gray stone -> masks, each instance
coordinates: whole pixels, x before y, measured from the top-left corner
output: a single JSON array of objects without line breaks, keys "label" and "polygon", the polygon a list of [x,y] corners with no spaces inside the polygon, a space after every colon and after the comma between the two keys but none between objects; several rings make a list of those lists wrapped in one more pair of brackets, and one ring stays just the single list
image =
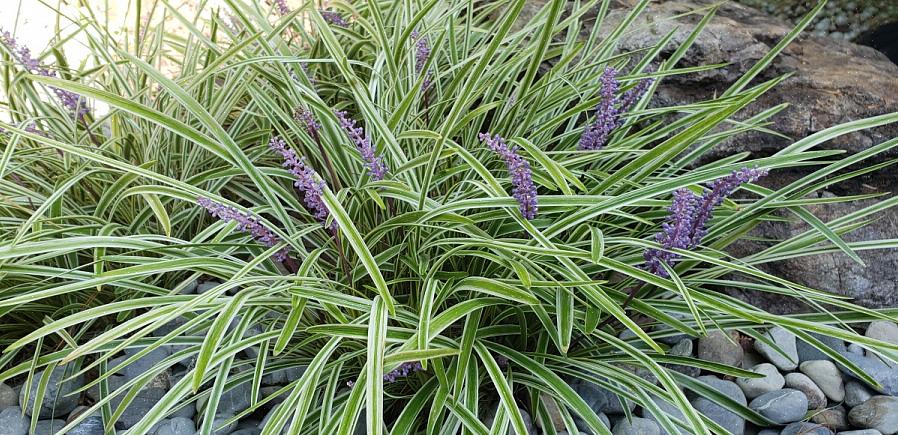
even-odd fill
[{"label": "gray stone", "polygon": [[577,378],[568,383],[572,388],[590,407],[595,413],[606,412],[613,409],[616,410],[620,409],[619,414],[623,412],[622,407],[618,398],[615,394],[600,386],[591,382]]},{"label": "gray stone", "polygon": [[0,410],[10,407],[18,405],[18,394],[13,388],[9,386],[4,383],[0,383]]},{"label": "gray stone", "polygon": [[176,417],[165,421],[165,423],[158,426],[154,434],[155,435],[192,435],[197,431],[193,419]]},{"label": "gray stone", "polygon": [[778,424],[785,424],[797,421],[804,417],[808,408],[808,402],[806,396],[798,390],[790,389],[781,389],[783,390],[772,391],[757,397],[750,402],[749,407],[770,420]]},{"label": "gray stone", "polygon": [[880,431],[873,429],[864,429],[862,430],[857,430],[838,432],[838,435],[883,435]]},{"label": "gray stone", "polygon": [[780,435],[833,435],[833,431],[823,425],[805,422],[796,422],[788,425],[780,432]]},{"label": "gray stone", "polygon": [[[558,404],[552,396],[544,392],[539,394],[540,400],[548,415],[552,425],[556,431],[564,430],[565,426],[564,417]],[[541,427],[541,420],[537,419],[536,423],[538,427]]]},{"label": "gray stone", "polygon": [[863,403],[875,395],[875,392],[874,392],[864,385],[856,381],[848,381],[845,386],[845,396],[844,400],[846,405],[849,407],[854,407]]},{"label": "gray stone", "polygon": [[879,320],[877,321],[871,322],[866,331],[864,336],[889,343],[898,345],[898,324],[889,321]]},{"label": "gray stone", "polygon": [[[856,365],[869,376],[879,383],[881,387],[878,391],[883,394],[895,396],[898,395],[898,366],[890,365],[875,357],[865,357],[853,354],[846,351],[841,355]],[[840,364],[839,368],[842,372],[850,377],[856,377],[845,367]]]},{"label": "gray stone", "polygon": [[61,419],[53,419],[51,420],[41,420],[37,421],[34,432],[33,431],[32,435],[55,435],[63,429],[66,425],[66,421]]},{"label": "gray stone", "polygon": [[884,396],[874,396],[867,401],[851,409],[848,415],[849,422],[854,426],[862,428],[869,428],[878,430],[885,435],[889,435],[898,433],[898,397]]},{"label": "gray stone", "polygon": [[785,377],[785,385],[786,387],[798,390],[805,394],[808,399],[808,403],[809,409],[815,410],[824,408],[827,403],[827,398],[821,389],[807,376],[801,373],[793,372],[795,373],[788,373]]},{"label": "gray stone", "polygon": [[[115,423],[116,429],[129,429],[140,421],[166,393],[165,389],[157,387],[150,387],[139,390],[136,395],[130,402],[125,410]],[[111,404],[114,410],[121,404],[124,394],[121,394],[111,399]]]},{"label": "gray stone", "polygon": [[[64,417],[76,407],[78,402],[78,395],[71,394],[76,390],[81,388],[84,384],[83,375],[66,382],[60,382],[75,373],[75,366],[70,364],[65,366],[58,366],[51,372],[43,400],[37,410],[39,419],[48,419],[56,417]],[[41,379],[45,372],[40,372],[35,374],[29,390],[27,404],[25,400],[26,389],[21,389],[19,396],[19,406],[24,409],[27,415],[33,415],[35,410],[35,400]]]},{"label": "gray stone", "polygon": [[0,435],[27,435],[30,424],[29,419],[22,414],[22,409],[16,405],[11,407],[8,407],[0,411]]},{"label": "gray stone", "polygon": [[216,414],[212,423],[213,435],[228,435],[235,431],[237,426],[237,422],[232,422],[228,424],[224,424],[229,420],[235,416],[232,414]]},{"label": "gray stone", "polygon": [[[655,396],[651,396],[653,401],[663,413],[667,415],[671,420],[676,419],[686,422],[686,418],[678,408],[665,400]],[[662,426],[660,423],[660,418],[653,414],[649,413],[649,409],[643,408],[643,417],[651,420],[657,423],[661,435],[669,435],[667,431]],[[689,434],[686,430],[678,427],[678,433],[682,435]]]},{"label": "gray stone", "polygon": [[858,355],[863,356],[865,356],[865,351],[863,347],[855,343],[850,343],[847,348],[848,352]]},{"label": "gray stone", "polygon": [[251,400],[252,383],[248,381],[235,386],[232,388],[223,392],[220,398],[216,412],[221,413],[237,414],[249,408]]},{"label": "gray stone", "polygon": [[726,365],[737,367],[741,366],[744,351],[739,344],[739,336],[737,332],[733,331],[727,333],[717,330],[709,331],[707,336],[698,339],[697,354],[699,359],[720,363]]},{"label": "gray stone", "polygon": [[[170,355],[171,349],[168,347],[162,346],[154,349],[130,364],[124,368],[124,374],[127,380],[133,379],[142,375],[148,371],[155,368],[158,364]],[[140,348],[129,348],[125,350],[129,357],[143,350]]]},{"label": "gray stone", "polygon": [[180,291],[179,294],[183,295],[196,294],[198,285],[198,283],[196,280],[192,280],[186,284]]},{"label": "gray stone", "polygon": [[636,417],[633,417],[631,422],[625,418],[621,419],[614,427],[612,431],[613,435],[660,435],[660,428],[655,421],[648,419]]},{"label": "gray stone", "polygon": [[[745,420],[737,414],[725,408],[714,401],[704,397],[697,397],[692,402],[693,407],[698,411],[713,421],[719,424],[733,435],[743,435],[745,428]],[[702,376],[697,379],[742,405],[746,405],[746,398],[739,386],[732,382],[719,379],[713,376]]]},{"label": "gray stone", "polygon": [[736,380],[737,384],[745,394],[746,398],[750,400],[769,392],[780,390],[785,384],[785,380],[775,366],[769,363],[761,363],[750,370],[765,376],[761,378],[740,378]]},{"label": "gray stone", "polygon": [[775,348],[760,340],[756,340],[754,343],[755,350],[766,358],[778,368],[784,371],[790,371],[798,368],[798,358],[795,335],[783,328],[778,326],[770,329],[764,335],[775,344]]},{"label": "gray stone", "polygon": [[[668,353],[672,356],[687,357],[693,356],[693,340],[689,339],[683,339],[671,348]],[[697,377],[700,373],[701,369],[693,366],[676,364],[668,365],[671,369],[684,374],[690,377]]]},{"label": "gray stone", "polygon": [[105,431],[103,421],[100,416],[92,415],[82,421],[66,433],[66,435],[104,435]]},{"label": "gray stone", "polygon": [[824,393],[828,398],[836,402],[840,402],[844,400],[845,394],[844,381],[838,368],[833,362],[824,360],[818,360],[814,361],[807,361],[800,364],[800,371],[808,376]]},{"label": "gray stone", "polygon": [[217,286],[223,283],[216,281],[205,281],[198,284],[195,290],[199,294],[203,294],[207,292]]},{"label": "gray stone", "polygon": [[260,429],[256,428],[243,428],[231,433],[231,435],[259,435],[263,432]]},{"label": "gray stone", "polygon": [[822,410],[812,415],[811,420],[813,422],[825,426],[834,431],[845,430],[849,428],[847,417],[847,411],[845,407],[841,405],[838,405],[833,407]]},{"label": "gray stone", "polygon": [[760,431],[759,431],[757,435],[780,435],[780,431],[778,430],[769,429],[765,429]]},{"label": "gray stone", "polygon": [[[72,422],[83,414],[92,408],[88,406],[78,406],[70,413],[67,419],[68,423]],[[95,410],[91,415],[99,416],[100,412]]]},{"label": "gray stone", "polygon": [[305,373],[306,367],[301,365],[296,365],[290,367],[276,370],[266,374],[262,378],[262,385],[285,385],[298,379]]},{"label": "gray stone", "polygon": [[[808,343],[799,339],[796,346],[800,362],[815,360],[831,360],[833,359]],[[846,351],[845,341],[837,338],[814,333],[809,334],[829,348],[841,353],[842,352]]]}]

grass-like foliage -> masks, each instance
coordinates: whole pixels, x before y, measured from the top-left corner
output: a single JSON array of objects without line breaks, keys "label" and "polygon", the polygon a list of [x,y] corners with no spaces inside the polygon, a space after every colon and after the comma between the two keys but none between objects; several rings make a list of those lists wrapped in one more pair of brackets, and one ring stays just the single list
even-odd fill
[{"label": "grass-like foliage", "polygon": [[[576,420],[595,433],[610,433],[568,383],[578,378],[595,382],[649,409],[658,409],[650,397],[662,397],[684,413],[659,422],[670,433],[678,424],[700,434],[721,429],[692,409],[682,389],[697,390],[759,425],[763,417],[668,368],[673,362],[728,376],[752,376],[739,368],[667,355],[663,337],[732,328],[760,339],[759,330],[777,324],[804,338],[811,332],[850,340],[892,359],[898,347],[855,334],[850,324],[896,314],[858,308],[842,298],[766,274],[755,266],[796,256],[895,247],[895,241],[846,242],[841,238],[896,201],[887,200],[824,224],[803,206],[856,200],[860,197],[811,198],[808,193],[882,167],[862,164],[898,144],[894,139],[850,156],[814,148],[839,135],[898,121],[898,113],[832,127],[767,156],[738,155],[707,163],[703,152],[743,132],[762,129],[779,107],[737,121],[740,111],[782,80],[761,81],[757,76],[810,19],[804,21],[740,80],[714,99],[680,107],[653,107],[652,94],[670,76],[717,68],[675,66],[715,10],[708,8],[692,36],[666,59],[657,56],[673,35],[659,35],[658,46],[635,53],[617,53],[616,42],[631,26],[648,2],[643,0],[616,28],[602,22],[610,3],[550,1],[528,23],[516,20],[526,1],[418,0],[335,2],[324,12],[311,5],[290,11],[262,2],[227,0],[228,7],[201,26],[163,1],[151,6],[186,30],[176,35],[160,25],[117,39],[91,16],[65,17],[56,41],[84,40],[92,54],[80,69],[67,62],[60,46],[31,54],[41,67],[24,65],[21,50],[3,45],[4,116],[0,168],[0,283],[0,379],[46,384],[45,370],[65,363],[107,392],[112,360],[130,350],[123,366],[162,346],[175,352],[95,405],[109,428],[137,391],[181,360],[191,360],[190,369],[129,433],[140,434],[179,408],[205,401],[201,433],[211,434],[213,416],[224,391],[251,382],[252,406],[234,420],[270,404],[259,391],[263,375],[300,365],[306,370],[281,389],[286,396],[263,433],[349,434],[360,420],[370,433],[525,433],[521,408],[550,428],[546,405],[555,402],[572,434]],[[810,230],[741,259],[726,251],[761,222],[802,219]],[[726,287],[788,295],[806,302],[811,314],[773,316],[720,291]],[[808,174],[773,191],[753,182],[766,170],[768,180],[787,168]],[[199,295],[187,292],[197,280],[222,283]],[[175,75],[159,72],[161,62],[174,63]],[[482,418],[499,404],[494,419]]]}]

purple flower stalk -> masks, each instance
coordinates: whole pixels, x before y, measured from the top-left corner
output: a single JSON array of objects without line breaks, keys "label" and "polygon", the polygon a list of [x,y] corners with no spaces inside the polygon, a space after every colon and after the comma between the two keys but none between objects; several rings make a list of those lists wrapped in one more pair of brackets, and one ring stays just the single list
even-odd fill
[{"label": "purple flower stalk", "polygon": [[364,129],[360,127],[356,127],[356,121],[347,117],[346,111],[337,111],[336,115],[341,126],[358,149],[365,164],[369,171],[369,175],[375,180],[382,180],[385,176],[388,170],[382,156],[377,155],[374,147],[371,142],[370,138],[366,137]]},{"label": "purple flower stalk", "polygon": [[303,123],[309,136],[317,141],[319,136],[318,136],[321,125],[315,119],[312,113],[307,109],[299,107],[294,114],[294,119]]},{"label": "purple flower stalk", "polygon": [[400,378],[406,377],[414,372],[423,370],[421,363],[416,361],[417,362],[405,362],[401,364],[395,369],[388,373],[383,376],[383,381],[390,383],[394,382]]},{"label": "purple flower stalk", "polygon": [[689,249],[700,244],[701,240],[707,233],[706,225],[712,215],[713,209],[721,204],[725,198],[732,194],[740,185],[747,183],[752,183],[768,174],[768,169],[748,168],[742,168],[725,177],[716,180],[709,184],[709,190],[704,193],[701,197],[697,199],[697,206],[690,233],[690,238]]},{"label": "purple flower stalk", "polygon": [[[415,72],[420,75],[429,58],[431,51],[427,39],[419,34],[417,31],[412,31],[411,37],[416,40],[415,45],[416,49],[415,56]],[[432,72],[428,69],[422,83],[421,90],[422,93],[427,91],[431,84],[432,80]]]},{"label": "purple flower stalk", "polygon": [[613,130],[623,125],[622,114],[628,111],[645,93],[655,80],[651,79],[641,80],[637,85],[628,90],[620,97],[615,96],[620,87],[620,82],[616,79],[618,72],[614,67],[606,67],[601,77],[601,102],[596,106],[597,118],[594,123],[586,127],[581,136],[579,146],[581,150],[598,150],[605,146]]},{"label": "purple flower stalk", "polygon": [[[255,240],[265,246],[272,247],[281,242],[280,238],[269,229],[259,222],[258,218],[254,216],[240,212],[236,208],[223,205],[204,197],[199,197],[196,202],[206,209],[212,216],[224,221],[233,221],[238,223],[238,228],[242,231],[250,233]],[[273,257],[276,261],[283,262],[288,258],[288,251],[286,247],[274,253]]]},{"label": "purple flower stalk", "polygon": [[[388,383],[396,382],[399,378],[406,377],[412,373],[422,371],[423,367],[420,362],[406,362],[400,364],[397,368],[388,373],[383,376],[383,380]],[[347,387],[352,387],[355,385],[355,381],[350,380],[346,382]]]},{"label": "purple flower stalk", "polygon": [[669,277],[663,265],[672,266],[680,256],[670,250],[675,249],[692,249],[699,245],[707,232],[707,224],[712,216],[714,208],[718,206],[741,185],[756,181],[768,173],[767,169],[743,168],[727,176],[716,180],[709,184],[709,190],[699,197],[693,194],[690,190],[683,188],[676,190],[671,206],[668,208],[669,214],[662,226],[662,232],[655,234],[655,239],[663,249],[649,248],[644,254],[645,263],[643,268],[658,276]]},{"label": "purple flower stalk", "polygon": [[282,16],[289,14],[291,11],[285,0],[273,0],[273,4],[278,14]]},{"label": "purple flower stalk", "polygon": [[327,23],[335,25],[341,27],[348,27],[349,23],[344,19],[342,15],[334,11],[324,10],[319,10],[322,17]]},{"label": "purple flower stalk", "polygon": [[597,150],[602,148],[606,143],[613,129],[617,126],[618,118],[618,113],[615,107],[616,100],[615,95],[619,87],[619,83],[616,78],[617,70],[611,67],[606,67],[601,77],[601,102],[596,106],[597,117],[596,121],[592,124],[586,127],[579,142],[580,149],[585,150]]},{"label": "purple flower stalk", "polygon": [[[34,58],[31,54],[30,49],[24,46],[20,46],[14,37],[7,30],[0,32],[0,42],[7,47],[16,61],[30,73],[48,77],[56,77],[56,73],[41,65],[38,59]],[[62,105],[75,114],[80,121],[89,111],[84,102],[78,94],[51,86],[50,88]]]},{"label": "purple flower stalk", "polygon": [[[308,165],[305,158],[299,158],[295,152],[291,149],[287,148],[285,141],[281,138],[277,137],[273,137],[268,144],[270,148],[281,155],[284,159],[283,166],[288,168],[295,178],[294,186],[303,193],[305,205],[315,218],[324,226],[330,213],[322,198],[325,184],[320,178],[314,169]],[[335,221],[328,228],[333,232],[337,231],[338,226]]]},{"label": "purple flower stalk", "polygon": [[504,160],[508,171],[511,176],[513,187],[513,197],[518,201],[521,214],[526,219],[530,220],[536,217],[538,209],[536,188],[532,180],[532,172],[528,162],[519,155],[517,146],[509,146],[501,136],[497,135],[492,136],[488,133],[480,133],[479,139]]}]

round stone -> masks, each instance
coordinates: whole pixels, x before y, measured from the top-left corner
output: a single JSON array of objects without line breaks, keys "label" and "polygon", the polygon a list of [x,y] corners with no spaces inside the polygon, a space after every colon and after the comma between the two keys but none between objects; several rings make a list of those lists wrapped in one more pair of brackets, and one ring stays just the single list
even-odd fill
[{"label": "round stone", "polygon": [[[651,396],[652,400],[662,413],[666,414],[669,419],[678,419],[685,422],[685,418],[679,408],[663,399],[656,396]],[[654,421],[654,422],[658,423],[660,417],[650,413],[648,409],[643,408],[643,417]],[[660,435],[669,435],[667,431],[659,425]],[[686,435],[687,431],[680,429],[678,433]]]},{"label": "round stone", "polygon": [[638,417],[633,417],[631,421],[629,421],[625,418],[621,419],[614,427],[612,431],[613,435],[660,435],[660,429],[656,423],[652,420]]},{"label": "round stone", "polygon": [[101,417],[92,415],[88,417],[66,433],[66,435],[104,435],[105,431],[102,419]]},{"label": "round stone", "polygon": [[809,409],[821,409],[825,407],[827,403],[827,398],[823,392],[808,376],[801,373],[793,372],[795,373],[790,373],[785,376],[785,385],[786,387],[798,390],[805,394],[808,399],[808,403]]},{"label": "round stone", "polygon": [[824,360],[818,360],[803,362],[800,367],[800,371],[809,377],[823,392],[828,398],[836,402],[840,402],[844,400],[845,394],[844,382],[840,370],[833,362]]},{"label": "round stone", "polygon": [[769,339],[773,344],[772,346],[760,340],[754,341],[754,347],[757,352],[763,356],[781,370],[786,371],[790,371],[796,369],[798,365],[798,355],[796,345],[796,336],[782,327],[773,327],[765,333],[765,338]]},{"label": "round stone", "polygon": [[178,417],[165,421],[165,423],[158,426],[154,434],[155,435],[193,435],[196,431],[195,423],[192,419]]},{"label": "round stone", "polygon": [[790,389],[781,389],[783,390],[772,391],[757,397],[750,402],[749,407],[775,423],[780,424],[785,424],[795,422],[802,419],[806,414],[808,407],[808,402],[806,396],[798,390]]},{"label": "round stone", "polygon": [[866,331],[864,336],[893,344],[898,345],[898,324],[883,320],[880,320],[871,322]]},{"label": "round stone", "polygon": [[23,416],[21,408],[17,406],[11,406],[0,411],[0,434],[7,435],[28,435],[29,421],[27,417]]},{"label": "round stone", "polygon": [[0,410],[10,407],[18,405],[18,395],[14,389],[4,383],[0,383]]},{"label": "round stone", "polygon": [[737,332],[733,331],[727,333],[717,330],[709,331],[707,336],[698,339],[697,354],[699,359],[719,363],[730,366],[739,367],[743,358],[744,352],[742,348],[739,344],[739,336]]},{"label": "round stone", "polygon": [[[734,435],[743,435],[745,428],[745,420],[737,414],[725,408],[717,403],[713,400],[703,397],[697,397],[692,402],[693,407],[711,420],[717,423]],[[696,379],[744,406],[747,402],[744,394],[740,388],[735,383],[719,379],[713,376],[703,376]]]},{"label": "round stone", "polygon": [[[552,426],[553,426],[556,431],[564,430],[565,426],[564,417],[562,412],[558,404],[552,396],[547,393],[540,393],[540,400],[548,415]],[[541,427],[541,419],[536,421],[537,426]],[[286,395],[282,396],[286,398]]]},{"label": "round stone", "polygon": [[848,415],[849,422],[854,426],[862,428],[877,429],[885,435],[890,435],[898,433],[898,397],[888,396],[874,396],[865,402],[851,409]]},{"label": "round stone", "polygon": [[226,422],[235,416],[232,414],[216,414],[212,423],[212,435],[229,435],[236,429],[237,425],[236,421],[226,424]]},{"label": "round stone", "polygon": [[39,420],[36,424],[35,429],[32,435],[55,435],[63,429],[66,425],[65,420],[59,419],[54,419],[50,420]]},{"label": "round stone", "polygon": [[838,435],[883,435],[880,431],[873,429],[864,429],[862,430],[857,430],[838,432]]},{"label": "round stone", "polygon": [[[35,411],[35,401],[42,378],[45,372],[36,373],[28,391],[24,387],[19,394],[19,406],[24,409],[26,414],[30,416],[36,411],[39,419],[47,419],[66,416],[77,406],[79,397],[72,393],[83,386],[84,382],[83,375],[65,382],[61,382],[74,374],[75,368],[75,365],[57,366],[50,374],[42,402]],[[28,397],[26,402],[26,393]]]},{"label": "round stone", "polygon": [[822,410],[812,415],[811,420],[813,422],[827,427],[833,430],[844,430],[849,428],[847,417],[847,411],[845,407],[841,405],[838,405],[833,407]]},{"label": "round stone", "polygon": [[737,384],[745,394],[746,398],[750,400],[769,392],[780,390],[785,384],[785,380],[776,367],[769,363],[762,363],[752,368],[751,371],[764,375],[764,377],[758,378],[740,378],[736,380]]},{"label": "round stone", "polygon": [[780,435],[833,435],[833,431],[823,425],[805,422],[796,422],[788,425],[780,432]]},{"label": "round stone", "polygon": [[870,399],[875,393],[863,384],[855,381],[848,381],[845,386],[845,395],[844,402],[849,407],[854,407],[863,403]]}]

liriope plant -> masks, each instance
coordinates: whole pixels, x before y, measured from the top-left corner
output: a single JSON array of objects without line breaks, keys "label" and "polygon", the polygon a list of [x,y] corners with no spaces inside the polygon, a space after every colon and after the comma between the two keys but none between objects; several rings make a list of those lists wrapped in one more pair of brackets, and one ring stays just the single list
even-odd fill
[{"label": "liriope plant", "polygon": [[[109,431],[139,392],[182,363],[188,369],[128,433],[141,434],[180,409],[201,403],[197,419],[202,435],[275,405],[262,434],[285,433],[526,433],[523,410],[552,432],[548,404],[554,402],[569,432],[611,433],[571,384],[591,381],[655,413],[665,431],[723,432],[719,426],[690,407],[683,389],[711,398],[751,422],[765,424],[764,417],[669,368],[675,363],[734,378],[757,376],[737,367],[669,355],[665,337],[731,329],[763,341],[760,331],[775,325],[787,329],[869,381],[875,381],[811,334],[847,339],[894,361],[898,347],[857,334],[851,325],[897,314],[855,307],[848,300],[764,273],[756,265],[797,256],[895,247],[895,241],[848,242],[841,238],[896,201],[889,199],[825,224],[805,210],[810,192],[886,166],[858,166],[898,144],[895,138],[849,157],[814,147],[839,135],[898,121],[897,113],[831,127],[766,157],[741,154],[705,163],[703,151],[747,131],[762,130],[778,107],[746,119],[739,112],[782,80],[759,81],[758,75],[810,20],[810,15],[720,97],[683,106],[652,106],[653,91],[668,78],[720,66],[678,67],[679,60],[714,13],[714,7],[694,12],[705,17],[672,56],[658,56],[673,35],[660,35],[656,47],[620,54],[615,44],[649,3],[642,0],[617,26],[605,24],[609,1],[549,2],[527,22],[518,18],[526,0],[462,1],[333,2],[325,10],[311,3],[292,9],[286,4],[229,0],[207,20],[185,15],[165,1],[136,3],[168,17],[182,32],[138,21],[134,34],[118,41],[89,9],[59,32],[55,41],[84,40],[92,54],[76,69],[57,46],[38,56],[4,33],[2,175],[0,282],[0,379],[22,381],[44,399],[50,370],[63,365],[68,379],[88,378],[75,396],[96,387],[104,396],[66,426],[73,427],[98,412]],[[761,222],[779,222],[785,216],[806,221],[810,230],[741,259],[726,251]],[[772,315],[719,291],[726,287],[790,295],[807,303],[808,314]],[[223,421],[214,419],[223,396],[244,383],[252,386],[248,409]],[[124,385],[112,386],[113,374],[160,350],[165,357]],[[262,393],[262,378],[290,368],[299,373],[268,397]],[[808,174],[774,191],[763,182],[792,167]],[[666,417],[654,400],[661,398],[681,412]],[[176,63],[175,74],[160,73],[162,63]],[[198,280],[208,284],[202,293],[192,292]]]}]

